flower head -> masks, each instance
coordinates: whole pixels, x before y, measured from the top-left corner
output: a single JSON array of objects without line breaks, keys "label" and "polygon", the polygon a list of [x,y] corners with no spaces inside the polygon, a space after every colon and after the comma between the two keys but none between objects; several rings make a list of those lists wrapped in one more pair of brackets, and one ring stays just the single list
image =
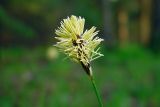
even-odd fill
[{"label": "flower head", "polygon": [[87,74],[92,75],[92,71],[90,66],[90,62],[102,56],[104,56],[99,52],[98,52],[100,48],[97,48],[97,47],[103,39],[99,38],[100,37],[95,37],[98,33],[99,32],[94,30],[96,30],[96,27],[93,26],[91,29],[87,30],[84,31],[85,18],[77,17],[73,15],[72,16],[67,18],[62,21],[61,20],[61,25],[55,32],[57,36],[56,39],[60,41],[55,45],[57,47],[67,55],[73,60],[77,62],[80,62],[85,70],[86,70]]}]

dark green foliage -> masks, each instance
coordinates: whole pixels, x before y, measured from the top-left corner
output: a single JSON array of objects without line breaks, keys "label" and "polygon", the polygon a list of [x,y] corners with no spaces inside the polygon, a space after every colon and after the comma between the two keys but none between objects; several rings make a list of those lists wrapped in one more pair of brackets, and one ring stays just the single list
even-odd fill
[{"label": "dark green foliage", "polygon": [[[21,107],[36,107],[34,106],[43,107],[67,107],[65,106],[74,107],[85,107],[83,106],[92,107],[97,107],[98,105],[95,95],[93,91],[91,91],[92,87],[89,82],[85,73],[79,64],[75,64],[67,59],[63,60],[65,56],[60,54],[58,58],[50,60],[46,57],[46,47],[41,47],[32,49],[16,48],[1,49],[1,60],[0,91],[0,107],[10,107],[14,106]],[[160,107],[159,103],[160,95],[159,91],[160,87],[159,88],[160,81],[159,77],[160,73],[160,55],[155,55],[149,51],[134,45],[128,46],[122,49],[118,49],[113,52],[109,52],[103,48],[103,53],[105,56],[98,59],[92,64],[96,81],[99,88],[103,97],[103,101],[105,106],[114,107],[130,107],[134,106],[139,107],[145,107],[150,105],[153,107]]]},{"label": "dark green foliage", "polygon": [[9,32],[11,32],[15,33],[18,38],[18,36],[21,37],[28,38],[32,38],[36,36],[36,32],[31,28],[25,24],[23,22],[16,19],[10,16],[3,8],[3,7],[0,6],[0,22],[2,25],[0,26],[4,25],[3,26],[4,31],[6,27],[9,31],[6,31],[7,32],[11,31]]}]

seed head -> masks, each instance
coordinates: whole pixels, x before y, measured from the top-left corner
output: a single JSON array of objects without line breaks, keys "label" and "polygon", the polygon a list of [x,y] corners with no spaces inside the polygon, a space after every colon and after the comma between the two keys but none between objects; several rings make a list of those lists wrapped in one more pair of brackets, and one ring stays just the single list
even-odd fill
[{"label": "seed head", "polygon": [[91,29],[87,30],[84,31],[85,18],[77,17],[73,15],[72,16],[65,19],[59,23],[62,25],[56,30],[55,31],[56,35],[57,35],[56,39],[60,41],[55,45],[57,47],[68,56],[73,60],[77,62],[80,62],[83,68],[84,68],[88,75],[92,75],[92,71],[90,66],[90,62],[102,56],[104,56],[99,52],[98,52],[100,48],[97,48],[97,47],[103,39],[96,37],[99,31],[95,31],[96,29],[97,28],[93,26]]}]

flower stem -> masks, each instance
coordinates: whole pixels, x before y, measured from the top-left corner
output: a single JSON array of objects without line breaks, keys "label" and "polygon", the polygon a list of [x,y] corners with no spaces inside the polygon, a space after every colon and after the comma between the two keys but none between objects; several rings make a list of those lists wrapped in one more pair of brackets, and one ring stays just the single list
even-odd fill
[{"label": "flower stem", "polygon": [[89,62],[88,64],[87,62],[87,65],[85,64],[81,61],[80,62],[83,68],[86,72],[90,79],[93,86],[93,88],[97,97],[99,103],[99,107],[103,107],[103,104],[99,93],[98,92],[98,91],[94,78],[92,74],[92,69]]},{"label": "flower stem", "polygon": [[98,94],[98,90],[93,76],[90,76],[90,79],[94,89],[96,95],[98,100],[99,104],[100,107],[103,107],[103,105],[99,92]]}]

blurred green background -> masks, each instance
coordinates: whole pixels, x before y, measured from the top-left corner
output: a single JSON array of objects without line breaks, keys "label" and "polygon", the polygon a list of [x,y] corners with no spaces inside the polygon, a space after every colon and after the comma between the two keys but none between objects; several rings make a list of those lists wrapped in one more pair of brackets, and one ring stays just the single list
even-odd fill
[{"label": "blurred green background", "polygon": [[99,36],[105,39],[101,46],[101,51],[105,56],[94,61],[92,64],[97,85],[102,96],[105,107],[160,107],[160,0],[1,0],[0,3],[0,72],[0,107],[98,107],[98,103],[90,82],[84,71],[79,64],[73,62],[68,59],[64,60],[66,56],[58,52],[56,48],[52,46],[57,42],[54,38],[55,35],[54,30],[60,25],[60,21],[70,15],[83,16],[86,20],[85,28],[89,28],[92,26],[96,26],[98,30],[100,30]]}]

